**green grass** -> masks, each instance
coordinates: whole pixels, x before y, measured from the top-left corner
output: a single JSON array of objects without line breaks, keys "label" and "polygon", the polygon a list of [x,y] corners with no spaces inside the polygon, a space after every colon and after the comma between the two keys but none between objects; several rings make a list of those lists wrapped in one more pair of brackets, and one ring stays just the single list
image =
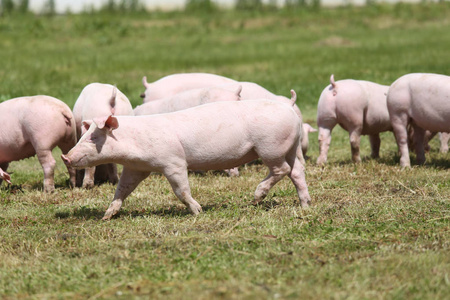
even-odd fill
[{"label": "green grass", "polygon": [[[317,134],[311,134],[307,178],[313,205],[309,210],[300,209],[293,184],[286,178],[276,185],[262,205],[252,207],[253,191],[266,174],[266,168],[259,164],[242,167],[239,179],[211,172],[189,176],[193,196],[202,206],[205,212],[193,218],[177,199],[164,176],[155,174],[146,179],[127,199],[119,216],[107,223],[100,220],[113,197],[115,186],[105,184],[90,190],[68,189],[68,176],[59,158],[56,173],[56,193],[42,193],[42,170],[35,157],[10,164],[13,186],[2,185],[0,189],[0,294],[2,298],[70,299],[99,298],[203,299],[220,298],[256,299],[446,299],[450,291],[450,205],[449,156],[437,153],[438,141],[433,139],[426,165],[401,171],[393,133],[382,134],[381,159],[371,161],[368,139],[362,138],[362,164],[352,165],[347,132],[335,128],[328,163],[324,168],[314,165],[318,155]],[[112,14],[107,13],[46,17],[15,15],[0,18],[0,101],[24,95],[45,94],[57,97],[72,106],[84,86],[91,82],[115,83],[137,106],[143,89],[141,79],[145,74],[149,81],[177,72],[211,72],[258,83],[279,94],[288,95],[292,87],[299,93],[298,103],[307,122],[315,125],[317,99],[333,72],[336,79],[353,78],[389,84],[401,75],[411,72],[431,72],[447,74],[450,63],[450,4],[353,7],[333,9],[262,12],[216,12],[209,14],[160,13]]]}]

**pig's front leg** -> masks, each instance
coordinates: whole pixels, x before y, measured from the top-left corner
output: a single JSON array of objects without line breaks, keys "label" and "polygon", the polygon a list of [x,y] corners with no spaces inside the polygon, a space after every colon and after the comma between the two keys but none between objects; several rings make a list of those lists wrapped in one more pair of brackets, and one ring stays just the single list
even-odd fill
[{"label": "pig's front leg", "polygon": [[6,172],[9,165],[9,163],[2,163],[4,164],[0,164],[0,185],[2,182],[4,178],[8,183],[12,183],[10,181],[10,175]]},{"label": "pig's front leg", "polygon": [[174,192],[180,201],[186,205],[190,212],[194,215],[199,214],[202,210],[201,206],[192,198],[190,189],[189,185],[187,168],[179,167],[171,167],[165,169],[163,173],[166,177],[171,185]]},{"label": "pig's front leg", "polygon": [[109,220],[113,216],[118,213],[121,207],[123,202],[130,193],[137,187],[140,182],[149,176],[150,172],[143,172],[127,169],[129,168],[124,167],[112,202],[107,210],[104,215],[103,220]]},{"label": "pig's front leg", "polygon": [[44,192],[53,192],[55,187],[54,186],[54,171],[56,164],[56,162],[52,155],[52,154],[51,150],[42,150],[36,149],[36,153],[39,161],[43,169],[44,175]]},{"label": "pig's front leg", "polygon": [[380,134],[373,134],[369,136],[369,137],[371,148],[371,157],[374,158],[379,158],[379,153],[381,141],[379,135]]},{"label": "pig's front leg", "polygon": [[450,133],[441,132],[440,134],[439,132],[440,144],[441,142],[440,148],[440,152],[443,153],[448,153],[449,149],[448,142],[449,144],[450,137]]},{"label": "pig's front leg", "polygon": [[90,168],[86,168],[85,171],[82,187],[88,189],[92,188],[94,187],[94,183],[95,173],[96,167],[88,167]]}]

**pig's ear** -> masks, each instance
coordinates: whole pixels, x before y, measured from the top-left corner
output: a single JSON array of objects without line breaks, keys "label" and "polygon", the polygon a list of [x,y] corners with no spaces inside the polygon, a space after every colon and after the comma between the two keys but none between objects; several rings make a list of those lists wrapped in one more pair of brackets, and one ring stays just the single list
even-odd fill
[{"label": "pig's ear", "polygon": [[83,134],[88,130],[91,125],[93,121],[91,120],[86,120],[82,121],[82,130]]},{"label": "pig's ear", "polygon": [[94,123],[96,124],[99,129],[107,129],[111,131],[116,129],[120,126],[116,117],[112,115],[108,116],[94,119]]}]

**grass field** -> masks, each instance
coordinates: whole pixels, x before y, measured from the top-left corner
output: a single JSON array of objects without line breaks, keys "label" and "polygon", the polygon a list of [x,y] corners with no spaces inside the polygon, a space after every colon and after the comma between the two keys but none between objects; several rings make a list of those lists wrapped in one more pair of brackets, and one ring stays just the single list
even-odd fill
[{"label": "grass field", "polygon": [[[328,165],[322,168],[314,164],[318,154],[317,134],[312,134],[306,177],[313,203],[310,210],[300,209],[293,184],[286,178],[276,185],[262,205],[252,207],[253,191],[266,174],[265,166],[256,164],[241,167],[241,176],[233,179],[213,172],[189,177],[193,196],[205,210],[197,217],[191,216],[176,198],[165,178],[157,174],[151,175],[129,196],[118,217],[108,222],[100,221],[114,194],[115,186],[107,184],[88,190],[68,188],[68,174],[59,158],[56,173],[56,193],[42,193],[42,170],[36,158],[10,163],[13,186],[2,185],[0,189],[0,298],[5,299],[105,299],[109,298],[192,299],[448,299],[450,292],[450,204],[449,155],[438,154],[438,140],[432,140],[426,165],[401,170],[393,133],[382,134],[381,159],[371,161],[368,139],[362,138],[363,163],[352,164],[347,133],[337,127],[333,132]],[[72,107],[83,87],[92,82],[114,83],[137,106],[143,89],[141,79],[145,74],[150,82],[173,72],[212,72],[241,80],[257,82],[275,93],[288,96],[290,89],[296,89],[305,121],[315,125],[317,100],[333,72],[336,79],[353,78],[389,84],[404,73],[419,72],[450,74],[450,6],[449,2],[436,4],[354,7],[332,9],[197,13],[99,13],[50,17],[12,14],[0,18],[0,101],[24,95],[47,94],[61,99]]]}]

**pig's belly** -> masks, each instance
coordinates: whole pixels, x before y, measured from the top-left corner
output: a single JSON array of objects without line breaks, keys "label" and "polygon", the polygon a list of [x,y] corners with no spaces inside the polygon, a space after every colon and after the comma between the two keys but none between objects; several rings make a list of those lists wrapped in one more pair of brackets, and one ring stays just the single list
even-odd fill
[{"label": "pig's belly", "polygon": [[200,156],[195,158],[187,159],[188,169],[193,170],[205,171],[210,170],[217,170],[233,168],[238,166],[249,162],[258,158],[257,154],[253,149],[248,152],[242,155],[235,155],[228,153],[221,156],[216,156],[208,155]]},{"label": "pig's belly", "polygon": [[21,147],[17,147],[17,145],[0,146],[0,163],[15,161],[23,159],[28,158],[35,155],[36,154],[35,150],[32,145],[29,143]]}]

